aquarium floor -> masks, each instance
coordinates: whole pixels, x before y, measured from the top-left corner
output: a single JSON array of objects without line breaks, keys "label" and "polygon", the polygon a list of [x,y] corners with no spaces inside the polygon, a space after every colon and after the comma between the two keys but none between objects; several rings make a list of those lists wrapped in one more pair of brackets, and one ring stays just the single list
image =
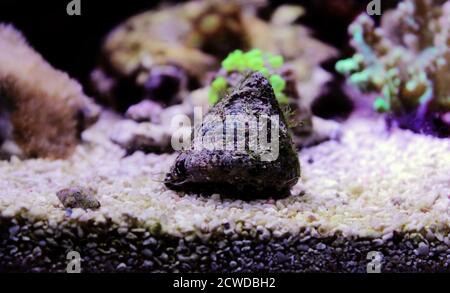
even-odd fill
[{"label": "aquarium floor", "polygon": [[[155,155],[138,152],[126,157],[123,150],[109,141],[108,135],[119,121],[113,114],[105,113],[98,124],[84,133],[85,142],[69,160],[49,161],[40,159],[20,160],[16,158],[0,162],[0,213],[4,216],[13,216],[19,212],[33,218],[43,218],[56,223],[71,219],[82,221],[93,220],[104,223],[108,218],[117,223],[122,223],[124,218],[133,217],[147,227],[158,225],[163,231],[176,236],[194,230],[213,231],[225,223],[233,229],[258,227],[278,234],[289,233],[294,234],[306,227],[314,228],[320,235],[331,235],[340,231],[344,236],[377,237],[397,231],[404,232],[428,229],[434,232],[446,231],[450,223],[450,140],[419,135],[403,130],[396,130],[389,134],[384,130],[384,121],[354,117],[344,124],[340,141],[329,141],[300,152],[302,172],[301,180],[292,190],[293,195],[285,199],[244,201],[222,198],[219,194],[209,197],[179,194],[166,189],[162,181],[176,154]],[[96,211],[77,209],[70,211],[64,209],[56,196],[56,191],[74,185],[90,187],[97,191],[97,197],[101,203],[101,208]]]},{"label": "aquarium floor", "polygon": [[[385,130],[383,121],[355,116],[343,124],[341,141],[329,141],[301,151],[302,178],[286,199],[245,201],[222,198],[219,194],[208,197],[180,194],[166,189],[162,181],[176,154],[157,155],[138,152],[130,156],[109,141],[108,136],[117,127],[120,119],[107,112],[96,125],[84,133],[85,142],[69,160],[57,161],[12,159],[0,162],[0,271],[64,272],[67,264],[66,253],[75,249],[81,254],[83,271],[251,272],[258,271],[281,272],[366,272],[369,252],[376,251],[383,255],[383,271],[448,271],[450,267],[450,239],[448,233],[450,213],[450,141],[414,134],[408,131],[396,130],[389,135]],[[56,191],[74,185],[94,188],[101,205],[100,210],[64,209],[56,196]]]}]

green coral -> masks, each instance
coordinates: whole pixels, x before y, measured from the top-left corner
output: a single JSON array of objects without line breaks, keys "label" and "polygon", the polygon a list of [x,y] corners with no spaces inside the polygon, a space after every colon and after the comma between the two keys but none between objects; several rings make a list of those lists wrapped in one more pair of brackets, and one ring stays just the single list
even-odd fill
[{"label": "green coral", "polygon": [[271,66],[276,69],[282,67],[284,63],[284,60],[282,56],[280,55],[274,55],[269,57],[268,61]]},{"label": "green coral", "polygon": [[390,108],[389,102],[385,99],[382,97],[378,97],[374,102],[374,107],[376,111],[381,112],[387,112]]},{"label": "green coral", "polygon": [[[282,56],[265,53],[258,49],[253,49],[247,52],[244,52],[240,50],[236,50],[232,52],[223,60],[221,64],[226,73],[236,72],[245,73],[249,71],[255,71],[259,72],[269,80],[274,90],[277,99],[280,104],[288,104],[288,97],[283,93],[286,87],[286,81],[278,74],[273,71],[280,68],[284,65],[284,59]],[[212,82],[209,93],[209,102],[214,105],[219,99],[220,93],[226,90],[228,84],[225,78],[221,76],[219,76]]]},{"label": "green coral", "polygon": [[274,89],[275,95],[277,99],[280,104],[287,104],[288,100],[286,96],[283,93],[286,87],[286,81],[278,74],[274,74],[270,76],[269,80],[272,87]]},{"label": "green coral", "polygon": [[219,94],[225,90],[227,86],[227,82],[225,78],[220,76],[219,76],[212,82],[211,87],[209,94],[209,103],[213,105],[218,102],[219,98]]},{"label": "green coral", "polygon": [[355,57],[350,58],[337,61],[336,66],[335,66],[337,71],[343,74],[349,74],[358,70],[359,68],[359,63],[357,59],[356,58],[356,54]]},{"label": "green coral", "polygon": [[362,14],[355,20],[349,28],[351,43],[356,52],[351,58],[338,61],[335,67],[338,72],[347,76],[349,84],[357,88],[364,93],[374,93],[378,95],[373,104],[374,109],[379,112],[387,112],[395,116],[415,115],[424,121],[430,117],[441,117],[450,111],[450,47],[450,1],[443,3],[439,0],[403,0],[392,13],[383,15],[382,27],[376,27],[374,22],[369,16]]}]

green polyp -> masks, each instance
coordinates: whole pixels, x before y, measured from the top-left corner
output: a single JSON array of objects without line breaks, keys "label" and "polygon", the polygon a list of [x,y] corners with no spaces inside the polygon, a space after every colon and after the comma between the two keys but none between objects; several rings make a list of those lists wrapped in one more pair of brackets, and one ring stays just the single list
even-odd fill
[{"label": "green polyp", "polygon": [[374,109],[378,112],[385,112],[389,111],[390,107],[389,103],[384,99],[380,97],[378,97],[374,102]]},{"label": "green polyp", "polygon": [[419,80],[424,83],[429,83],[429,81],[426,74],[424,73],[426,72],[420,72],[419,76]]},{"label": "green polyp", "polygon": [[265,68],[260,68],[262,69],[258,70],[263,76],[267,78],[269,77],[270,73],[268,69],[264,67]]},{"label": "green polyp", "polygon": [[379,74],[375,74],[377,75],[372,76],[372,83],[377,87],[381,88],[384,82],[384,78]]},{"label": "green polyp", "polygon": [[386,84],[387,85],[384,85],[382,90],[383,96],[386,98],[384,99],[390,100],[391,97],[391,93],[390,88],[388,84]]},{"label": "green polyp", "polygon": [[[274,69],[278,69],[284,65],[284,60],[282,56],[278,55],[264,54],[261,50],[257,49],[253,49],[245,53],[240,50],[236,50],[229,54],[222,62],[222,67],[228,72],[236,70],[242,73],[248,69],[255,71],[259,71],[263,73],[267,78],[269,75],[269,69],[265,65],[266,65]],[[268,62],[265,64],[265,59]]]},{"label": "green polyp", "polygon": [[281,92],[285,89],[286,85],[286,81],[279,75],[277,74],[273,74],[275,75],[271,75],[269,79],[272,86],[275,92]]},{"label": "green polyp", "polygon": [[219,93],[224,92],[222,91],[226,90],[228,84],[226,79],[223,76],[219,76],[215,78],[211,84],[211,86],[208,94],[209,102],[212,106],[218,102],[219,98]]},{"label": "green polyp", "polygon": [[363,32],[361,27],[360,26],[356,26],[358,27],[355,27],[352,33],[353,34],[352,38],[359,44],[364,43]]},{"label": "green polyp", "polygon": [[210,105],[214,105],[218,102],[219,98],[219,96],[218,92],[211,88],[208,94],[208,100],[210,104]]},{"label": "green polyp", "polygon": [[262,58],[263,54],[261,50],[259,49],[253,48],[255,49],[252,49],[246,53],[247,56],[251,58],[256,57]]},{"label": "green polyp", "polygon": [[255,71],[258,71],[264,68],[264,60],[263,62],[262,58],[255,57],[253,58],[248,60],[247,65],[249,68]]},{"label": "green polyp", "polygon": [[358,62],[354,59],[356,58],[349,58],[347,59],[341,60],[336,63],[335,67],[336,71],[337,71],[342,74],[350,74],[350,73],[359,69]]},{"label": "green polyp", "polygon": [[215,78],[211,85],[208,95],[209,100],[208,98],[210,104],[213,105],[217,103],[219,99],[219,93],[225,90],[227,86],[227,82],[225,78],[221,76],[220,76],[216,78]]},{"label": "green polyp", "polygon": [[363,70],[365,71],[358,72],[351,75],[349,81],[353,84],[357,85],[366,83],[369,80],[370,76],[369,71],[367,70]]},{"label": "green polyp", "polygon": [[409,80],[406,84],[406,89],[410,92],[414,91],[417,87],[418,85],[417,81],[416,81],[412,79],[413,80]]},{"label": "green polyp", "polygon": [[433,91],[431,86],[429,86],[425,92],[419,99],[420,104],[424,104],[431,100],[433,96]]},{"label": "green polyp", "polygon": [[217,91],[219,91],[225,89],[227,85],[227,82],[225,78],[220,76],[219,75],[212,83],[212,88]]},{"label": "green polyp", "polygon": [[232,71],[234,68],[234,64],[232,59],[230,58],[226,58],[228,59],[223,60],[221,64],[224,69],[228,72]]},{"label": "green polyp", "polygon": [[270,55],[268,59],[269,64],[274,68],[277,69],[282,67],[284,63],[284,60],[282,56],[278,55]]},{"label": "green polyp", "polygon": [[358,53],[357,53],[355,54],[354,54],[352,58],[356,64],[359,64],[364,62],[364,56],[362,54]]},{"label": "green polyp", "polygon": [[[260,50],[255,48],[245,53],[240,50],[236,50],[229,54],[222,62],[222,68],[228,72],[237,71],[241,73],[244,73],[250,70],[260,72],[264,77],[268,78],[273,89],[277,99],[280,104],[288,104],[288,97],[283,92],[286,87],[286,82],[280,74],[271,74],[271,70],[280,68],[284,65],[284,61],[283,57],[279,55],[265,54]],[[209,101],[213,106],[219,99],[219,93],[223,91],[227,86],[227,80],[223,77],[218,77],[212,82],[209,94]]]},{"label": "green polyp", "polygon": [[361,47],[361,51],[363,51],[363,54],[368,57],[372,54],[372,50],[371,49],[366,43],[364,39],[364,36],[362,27],[358,26],[354,29],[353,34],[353,36],[352,37],[356,44],[357,44]]},{"label": "green polyp", "polygon": [[239,59],[238,58],[236,65],[236,69],[240,72],[244,72],[247,68],[248,70],[248,67],[247,60],[246,60],[243,58]]},{"label": "green polyp", "polygon": [[226,57],[222,62],[222,67],[229,72],[229,71],[238,70],[242,69],[245,65],[244,59],[243,57],[244,53],[240,50],[235,50]]},{"label": "green polyp", "polygon": [[286,104],[288,103],[288,99],[284,93],[283,92],[286,87],[286,82],[280,75],[276,74],[275,74],[271,76],[270,76],[269,80],[271,85],[274,90],[275,95],[277,99],[280,104]]}]

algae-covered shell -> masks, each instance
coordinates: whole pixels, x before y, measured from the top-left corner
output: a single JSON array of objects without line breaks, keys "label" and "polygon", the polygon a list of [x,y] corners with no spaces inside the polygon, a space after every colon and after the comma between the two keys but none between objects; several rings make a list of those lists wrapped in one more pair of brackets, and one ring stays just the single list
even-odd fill
[{"label": "algae-covered shell", "polygon": [[[166,179],[166,185],[175,190],[203,192],[209,193],[213,192],[251,197],[269,197],[284,196],[290,193],[290,188],[297,183],[300,175],[300,167],[298,157],[292,143],[292,138],[283,115],[268,80],[259,73],[253,73],[229,94],[219,101],[204,118],[202,125],[197,134],[194,138],[190,149],[182,152],[178,157]],[[222,121],[227,118],[226,123],[230,122],[229,117],[238,117],[234,123],[247,123],[246,118],[238,119],[241,117],[248,117],[252,115],[259,117],[278,117],[279,130],[276,138],[278,150],[272,160],[266,160],[261,153],[253,151],[249,147],[256,138],[251,133],[256,124],[249,124],[246,136],[241,141],[239,137],[234,137],[231,141],[231,149],[228,144],[223,148],[223,141],[221,136],[223,129]],[[205,140],[209,141],[214,147],[204,146]],[[239,143],[244,145],[243,151],[239,151]]]}]

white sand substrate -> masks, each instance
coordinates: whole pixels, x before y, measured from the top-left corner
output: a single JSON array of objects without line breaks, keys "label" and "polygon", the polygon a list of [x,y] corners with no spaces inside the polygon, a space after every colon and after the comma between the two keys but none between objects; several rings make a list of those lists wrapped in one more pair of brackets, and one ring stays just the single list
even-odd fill
[{"label": "white sand substrate", "polygon": [[[395,130],[390,134],[385,131],[383,120],[353,117],[343,125],[343,135],[340,141],[329,141],[301,151],[300,156],[302,171],[301,181],[292,189],[293,196],[278,200],[257,200],[248,202],[223,198],[219,195],[204,197],[177,193],[166,189],[162,181],[177,154],[144,154],[139,151],[126,158],[122,149],[109,141],[108,137],[120,119],[107,112],[96,125],[84,133],[85,142],[77,148],[76,153],[68,160],[50,161],[41,159],[21,160],[15,157],[8,161],[0,161],[0,215],[13,216],[20,212],[32,218],[48,219],[51,224],[70,219],[82,221],[93,219],[101,222],[108,218],[121,224],[129,216],[136,218],[149,227],[157,223],[161,224],[163,231],[176,235],[192,231],[211,231],[227,222],[237,231],[243,228],[268,229],[276,234],[295,233],[306,228],[323,235],[340,232],[347,236],[375,237],[392,235],[393,230],[407,232],[423,230],[433,231],[439,238],[444,237],[450,225],[450,139],[440,139],[417,134],[404,130]],[[58,190],[75,185],[90,187],[97,191],[97,197],[101,203],[101,208],[97,211],[74,209],[71,214],[66,211],[55,195]]]}]

